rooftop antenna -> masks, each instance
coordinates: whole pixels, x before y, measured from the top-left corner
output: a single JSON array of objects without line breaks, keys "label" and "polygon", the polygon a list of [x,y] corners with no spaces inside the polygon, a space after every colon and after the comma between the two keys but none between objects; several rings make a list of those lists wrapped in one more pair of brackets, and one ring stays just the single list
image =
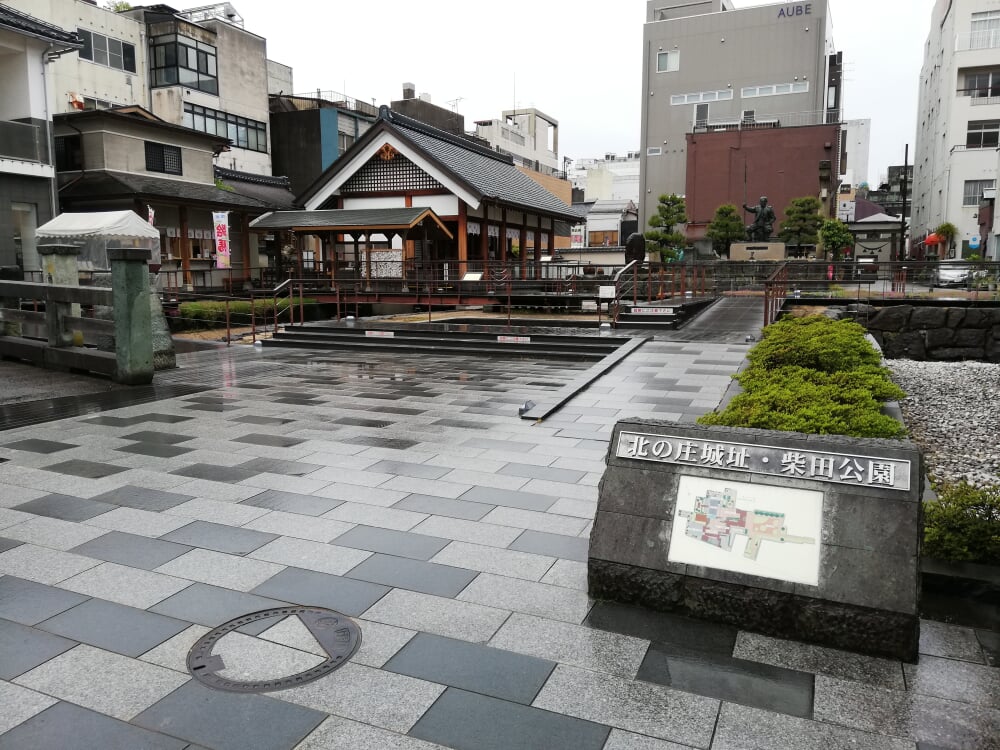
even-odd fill
[{"label": "rooftop antenna", "polygon": [[451,106],[452,110],[457,113],[457,104],[465,98],[460,96],[452,100],[447,101],[446,103]]}]

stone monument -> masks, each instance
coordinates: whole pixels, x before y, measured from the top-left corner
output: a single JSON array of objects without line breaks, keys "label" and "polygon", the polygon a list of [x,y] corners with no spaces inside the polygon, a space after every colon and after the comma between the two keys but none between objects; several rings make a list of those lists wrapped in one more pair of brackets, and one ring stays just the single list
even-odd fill
[{"label": "stone monument", "polygon": [[759,200],[759,206],[753,207],[743,203],[743,210],[755,214],[754,221],[746,227],[746,238],[748,242],[767,242],[771,236],[775,219],[774,209],[768,204],[767,196],[761,196]]},{"label": "stone monument", "polygon": [[638,261],[640,264],[646,262],[646,245],[644,235],[640,233],[633,233],[626,239],[625,252],[625,262],[627,264],[633,261]]}]

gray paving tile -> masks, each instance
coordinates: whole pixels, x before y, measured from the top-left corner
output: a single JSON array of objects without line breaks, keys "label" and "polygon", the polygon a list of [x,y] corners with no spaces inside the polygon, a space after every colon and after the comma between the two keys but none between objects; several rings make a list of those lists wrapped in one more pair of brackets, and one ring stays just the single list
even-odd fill
[{"label": "gray paving tile", "polygon": [[[213,628],[245,614],[281,606],[292,602],[221,588],[200,583],[196,583],[150,608],[148,611]],[[240,632],[256,634],[275,624],[265,619],[252,625],[240,628]]]},{"label": "gray paving tile", "polygon": [[302,439],[279,435],[252,433],[244,436],[231,439],[233,442],[272,447],[293,447],[306,441]]},{"label": "gray paving tile", "polygon": [[262,583],[282,570],[283,566],[277,564],[199,548],[194,549],[158,567],[155,571],[169,575],[240,591],[248,591]]},{"label": "gray paving tile", "polygon": [[11,680],[75,646],[76,642],[27,626],[0,618],[0,680]]},{"label": "gray paving tile", "polygon": [[443,750],[443,746],[428,743],[418,739],[360,722],[338,716],[330,716],[295,749],[298,750]]},{"label": "gray paving tile", "polygon": [[332,499],[277,490],[266,490],[242,502],[241,504],[311,516],[319,516],[335,508],[344,502],[343,500]]},{"label": "gray paving tile", "polygon": [[4,444],[2,447],[15,450],[44,454],[50,454],[70,449],[80,447],[76,444],[71,444],[34,438],[31,438]]},{"label": "gray paving tile", "polygon": [[255,470],[202,463],[195,463],[175,470],[169,473],[182,476],[219,482],[237,483],[253,477],[261,473]]},{"label": "gray paving tile", "polygon": [[372,583],[295,568],[287,568],[254,589],[252,593],[262,596],[280,598],[291,603],[329,608],[350,616],[359,615],[369,608],[389,591],[388,587]]},{"label": "gray paving tile", "polygon": [[293,567],[335,575],[343,575],[374,553],[368,551],[283,536],[250,553],[250,557]]},{"label": "gray paving tile", "polygon": [[326,718],[325,713],[261,695],[237,694],[214,690],[190,681],[134,718],[132,724],[158,732],[165,732],[216,750],[245,750],[249,748],[267,748],[271,750],[290,750]]},{"label": "gray paving tile", "polygon": [[430,514],[447,516],[461,519],[478,521],[496,506],[460,500],[413,493],[396,503],[393,508],[401,509]]},{"label": "gray paving tile", "polygon": [[11,683],[0,680],[0,705],[5,709],[0,714],[0,743],[4,733],[18,725],[57,702],[55,699]]},{"label": "gray paving tile", "polygon": [[0,537],[0,553],[4,552],[15,547],[19,546],[24,543],[19,540],[11,539],[4,537]]},{"label": "gray paving tile", "polygon": [[174,433],[154,431],[146,430],[148,431],[141,431],[121,436],[121,439],[147,443],[177,444],[192,440],[195,436]]},{"label": "gray paving tile", "polygon": [[482,573],[456,597],[463,600],[577,624],[583,621],[593,604],[586,593],[532,581],[486,573]]},{"label": "gray paving tile", "polygon": [[276,425],[289,424],[296,420],[280,418],[260,416],[256,415],[245,415],[243,416],[230,419],[229,421],[249,424],[262,425]]},{"label": "gray paving tile", "polygon": [[188,627],[188,623],[169,617],[98,599],[90,599],[73,608],[60,613],[38,624],[41,629],[103,649],[128,656],[137,656]]},{"label": "gray paving tile", "polygon": [[156,512],[163,511],[190,500],[193,496],[130,485],[125,485],[92,498],[93,500],[136,509]]},{"label": "gray paving tile", "polygon": [[509,549],[583,562],[587,562],[589,549],[589,539],[573,537],[531,530],[524,530],[507,548]]},{"label": "gray paving tile", "polygon": [[906,689],[913,692],[981,706],[1000,708],[1000,670],[987,666],[929,656],[922,656],[917,664],[904,664],[903,668],[906,678]]},{"label": "gray paving tile", "polygon": [[162,536],[162,540],[238,555],[245,555],[278,538],[279,535],[202,521],[196,521]]},{"label": "gray paving tile", "polygon": [[602,750],[690,750],[689,746],[682,745],[617,729],[612,729],[607,742]]},{"label": "gray paving tile", "polygon": [[172,458],[192,452],[195,449],[176,445],[158,442],[138,442],[119,447],[115,449],[120,452],[162,458]]},{"label": "gray paving tile", "polygon": [[538,511],[545,511],[555,502],[558,496],[543,495],[535,493],[489,487],[477,486],[463,493],[459,499],[472,502]]},{"label": "gray paving tile", "polygon": [[86,601],[88,597],[43,584],[9,575],[0,576],[0,618],[26,625],[34,625]]},{"label": "gray paving tile", "polygon": [[249,461],[234,465],[238,468],[264,473],[269,473],[290,476],[302,476],[324,468],[322,465],[274,458],[255,458]]},{"label": "gray paving tile", "polygon": [[151,570],[193,549],[188,546],[117,531],[112,531],[73,548],[70,552],[139,569]]},{"label": "gray paving tile", "polygon": [[723,703],[712,744],[713,750],[801,750],[805,748],[821,748],[825,750],[914,750],[914,745],[912,741],[853,730],[827,723],[780,715],[761,709],[735,704]]},{"label": "gray paving tile", "polygon": [[31,718],[0,737],[0,750],[22,750],[26,748],[58,748],[62,750],[137,750],[186,750],[188,742],[161,734],[151,732],[69,703],[60,702]]},{"label": "gray paving tile", "polygon": [[484,643],[490,639],[509,616],[508,611],[486,606],[399,589],[393,589],[363,614],[365,619],[399,627],[418,630],[472,642]]},{"label": "gray paving tile", "polygon": [[457,596],[478,574],[462,568],[377,553],[369,557],[347,573],[348,577],[429,594],[446,597]]},{"label": "gray paving tile", "polygon": [[568,483],[574,483],[579,481],[585,476],[586,472],[568,469],[556,468],[549,466],[543,467],[531,464],[512,463],[507,464],[498,471],[501,474],[532,479],[542,479],[552,481]]},{"label": "gray paving tile", "polygon": [[67,521],[82,521],[112,510],[117,506],[93,500],[54,493],[13,507],[20,511]]},{"label": "gray paving tile", "polygon": [[412,736],[460,750],[508,750],[512,748],[573,748],[577,750],[601,750],[608,736],[610,727],[579,719],[449,687],[408,733]]},{"label": "gray paving tile", "polygon": [[1000,667],[1000,633],[977,628],[976,635],[986,657],[986,662],[989,666],[996,667]]},{"label": "gray paving tile", "polygon": [[555,666],[554,662],[526,656],[512,652],[425,633],[419,633],[384,665],[383,669],[497,698],[530,705]]},{"label": "gray paving tile", "polygon": [[[599,600],[594,605],[584,624],[591,627],[653,641],[683,645],[697,645],[699,649],[727,656],[732,654],[739,630],[733,626],[685,617],[671,613],[657,612],[640,607]],[[784,645],[786,641],[779,641],[777,645]]]},{"label": "gray paving tile", "polygon": [[454,540],[489,546],[506,547],[516,539],[521,533],[520,529],[481,522],[438,516],[431,516],[413,529],[418,533],[428,534]]},{"label": "gray paving tile", "polygon": [[954,625],[927,620],[920,620],[920,630],[919,653],[979,663],[984,663],[984,657],[980,645],[973,628]]},{"label": "gray paving tile", "polygon": [[380,552],[420,560],[429,560],[449,543],[447,539],[409,532],[391,530],[362,525],[359,525],[336,537],[333,541],[336,545],[376,552]]},{"label": "gray paving tile", "polygon": [[105,463],[88,461],[80,459],[71,460],[45,466],[40,468],[49,471],[83,478],[98,479],[114,475],[126,471],[127,468]]},{"label": "gray paving tile", "polygon": [[554,558],[489,546],[453,541],[432,558],[433,562],[489,573],[528,580],[537,581],[550,570],[555,562]]},{"label": "gray paving tile", "polygon": [[174,594],[190,585],[190,581],[110,562],[105,562],[59,583],[58,587],[143,610]]}]

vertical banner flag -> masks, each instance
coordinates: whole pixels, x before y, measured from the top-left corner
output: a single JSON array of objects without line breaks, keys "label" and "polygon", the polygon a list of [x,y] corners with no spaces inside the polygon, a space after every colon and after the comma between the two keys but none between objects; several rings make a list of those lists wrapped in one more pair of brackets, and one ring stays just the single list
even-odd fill
[{"label": "vertical banner flag", "polygon": [[228,225],[228,212],[213,212],[214,234],[216,254],[216,268],[221,269],[227,269],[231,267],[231,262]]},{"label": "vertical banner flag", "polygon": [[147,204],[148,219],[149,225],[154,225],[155,221],[155,212],[151,205]]}]

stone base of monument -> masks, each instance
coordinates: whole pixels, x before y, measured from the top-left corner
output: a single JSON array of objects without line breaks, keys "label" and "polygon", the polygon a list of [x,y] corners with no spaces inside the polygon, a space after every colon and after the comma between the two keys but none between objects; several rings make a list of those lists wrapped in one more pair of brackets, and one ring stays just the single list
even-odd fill
[{"label": "stone base of monument", "polygon": [[735,261],[762,260],[783,260],[787,257],[785,243],[768,241],[769,242],[741,242],[731,243],[729,259]]},{"label": "stone base of monument", "polygon": [[724,623],[760,633],[868,654],[914,661],[918,655],[922,461],[919,451],[908,441],[860,439],[628,419],[615,426],[591,540],[588,566],[589,592],[596,598],[625,602]]}]

